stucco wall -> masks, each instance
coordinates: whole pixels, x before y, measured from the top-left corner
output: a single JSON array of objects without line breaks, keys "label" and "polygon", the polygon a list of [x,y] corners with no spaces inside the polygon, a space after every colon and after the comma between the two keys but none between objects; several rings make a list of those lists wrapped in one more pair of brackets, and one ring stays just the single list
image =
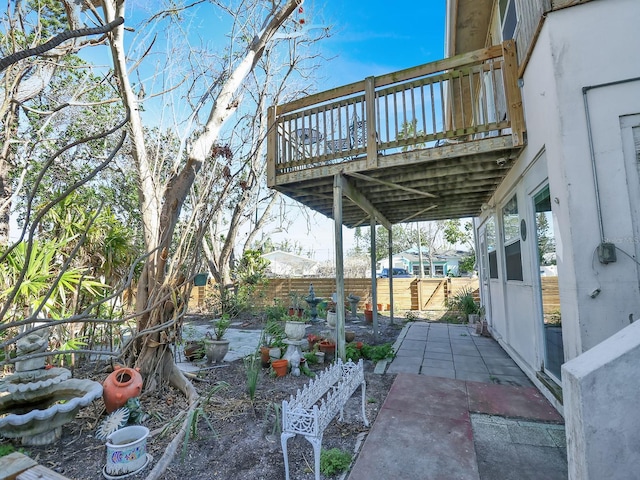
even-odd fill
[{"label": "stucco wall", "polygon": [[[527,146],[490,202],[499,225],[501,207],[515,192],[518,196],[520,218],[525,218],[533,235],[533,210],[531,193],[548,175],[555,231],[565,356],[568,361],[628,325],[629,314],[640,315],[640,290],[637,264],[619,251],[617,263],[599,264],[595,250],[601,240],[595,198],[583,88],[640,76],[640,3],[636,0],[609,0],[591,2],[548,14],[524,75],[522,90],[528,138]],[[620,116],[640,112],[640,81],[619,85],[590,89],[588,97],[605,235],[633,257],[639,246],[634,241],[630,205],[640,202],[640,198],[629,198],[621,137]],[[519,356],[530,376],[539,369],[542,356],[542,329],[535,255],[535,242],[522,242],[524,282],[505,282],[502,257],[503,245],[498,243],[500,280],[491,283],[493,327],[498,337]],[[601,293],[593,299],[589,294],[598,288]]]}]

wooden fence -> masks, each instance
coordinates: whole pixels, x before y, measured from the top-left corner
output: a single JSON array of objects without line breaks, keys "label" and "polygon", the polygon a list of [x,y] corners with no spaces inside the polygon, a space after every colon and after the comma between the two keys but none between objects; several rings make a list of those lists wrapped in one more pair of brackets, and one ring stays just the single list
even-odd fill
[{"label": "wooden fence", "polygon": [[[441,278],[413,279],[399,278],[393,280],[393,286],[394,310],[445,310],[445,299],[466,287],[470,288],[475,292],[478,288],[478,278]],[[253,304],[257,307],[262,307],[273,304],[276,300],[280,301],[285,305],[289,305],[291,300],[290,293],[295,293],[302,297],[306,297],[309,292],[310,283],[314,285],[315,296],[325,299],[330,298],[332,293],[336,291],[335,279],[329,278],[275,278],[269,280],[266,286],[256,293]],[[365,278],[345,278],[345,295],[352,294],[361,298],[358,308],[363,309],[365,304],[372,302],[371,279]],[[214,294],[214,288],[211,283],[204,287],[193,287],[189,305],[191,310],[202,309],[205,304],[205,296]],[[387,310],[390,303],[389,286],[388,279],[376,279],[377,285],[377,303],[382,305],[382,309]]]}]

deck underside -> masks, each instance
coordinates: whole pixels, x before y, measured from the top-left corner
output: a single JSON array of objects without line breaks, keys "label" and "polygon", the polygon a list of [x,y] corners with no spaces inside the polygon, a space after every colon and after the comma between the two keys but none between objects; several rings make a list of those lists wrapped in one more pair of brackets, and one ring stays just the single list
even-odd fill
[{"label": "deck underside", "polygon": [[274,188],[314,210],[333,219],[333,191],[335,176],[342,174],[350,188],[346,191],[342,210],[343,224],[349,227],[371,225],[371,216],[361,206],[369,204],[391,224],[410,222],[477,216],[507,173],[515,156],[520,149],[513,147],[511,134],[502,136],[449,144],[431,148],[378,156],[376,168],[368,168],[366,156],[278,176],[278,183]]}]

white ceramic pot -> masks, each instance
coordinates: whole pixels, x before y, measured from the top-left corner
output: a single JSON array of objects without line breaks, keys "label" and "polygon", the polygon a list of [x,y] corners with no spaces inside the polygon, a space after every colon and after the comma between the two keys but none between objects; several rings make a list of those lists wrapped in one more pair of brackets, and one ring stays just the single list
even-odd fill
[{"label": "white ceramic pot", "polygon": [[301,340],[305,336],[306,326],[304,322],[290,321],[285,321],[285,333],[290,340],[297,341]]},{"label": "white ceramic pot", "polygon": [[144,468],[148,461],[146,446],[146,441],[149,434],[148,428],[138,425],[128,426],[114,432],[107,437],[107,460],[104,471],[106,477],[113,476],[120,476],[133,473]]},{"label": "white ceramic pot", "polygon": [[225,339],[221,340],[217,340],[205,339],[205,352],[207,359],[208,364],[214,363],[218,363],[222,362],[227,353],[229,349],[229,345],[230,341]]},{"label": "white ceramic pot", "polygon": [[332,327],[332,328],[336,326],[337,318],[337,313],[335,312],[327,311],[327,322],[328,326]]}]

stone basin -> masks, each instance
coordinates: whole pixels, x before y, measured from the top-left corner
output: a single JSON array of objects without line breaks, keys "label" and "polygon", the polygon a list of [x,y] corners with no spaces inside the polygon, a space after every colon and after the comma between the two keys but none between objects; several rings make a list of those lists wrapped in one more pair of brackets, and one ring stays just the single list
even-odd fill
[{"label": "stone basin", "polygon": [[17,383],[4,381],[4,385],[13,385],[12,391],[0,391],[0,435],[9,438],[21,438],[23,445],[44,445],[52,443],[60,438],[62,426],[72,420],[79,409],[89,404],[94,400],[102,396],[102,387],[100,383],[84,379],[68,379],[57,382],[49,382],[52,378],[42,380],[43,384],[38,388],[16,388]]}]

